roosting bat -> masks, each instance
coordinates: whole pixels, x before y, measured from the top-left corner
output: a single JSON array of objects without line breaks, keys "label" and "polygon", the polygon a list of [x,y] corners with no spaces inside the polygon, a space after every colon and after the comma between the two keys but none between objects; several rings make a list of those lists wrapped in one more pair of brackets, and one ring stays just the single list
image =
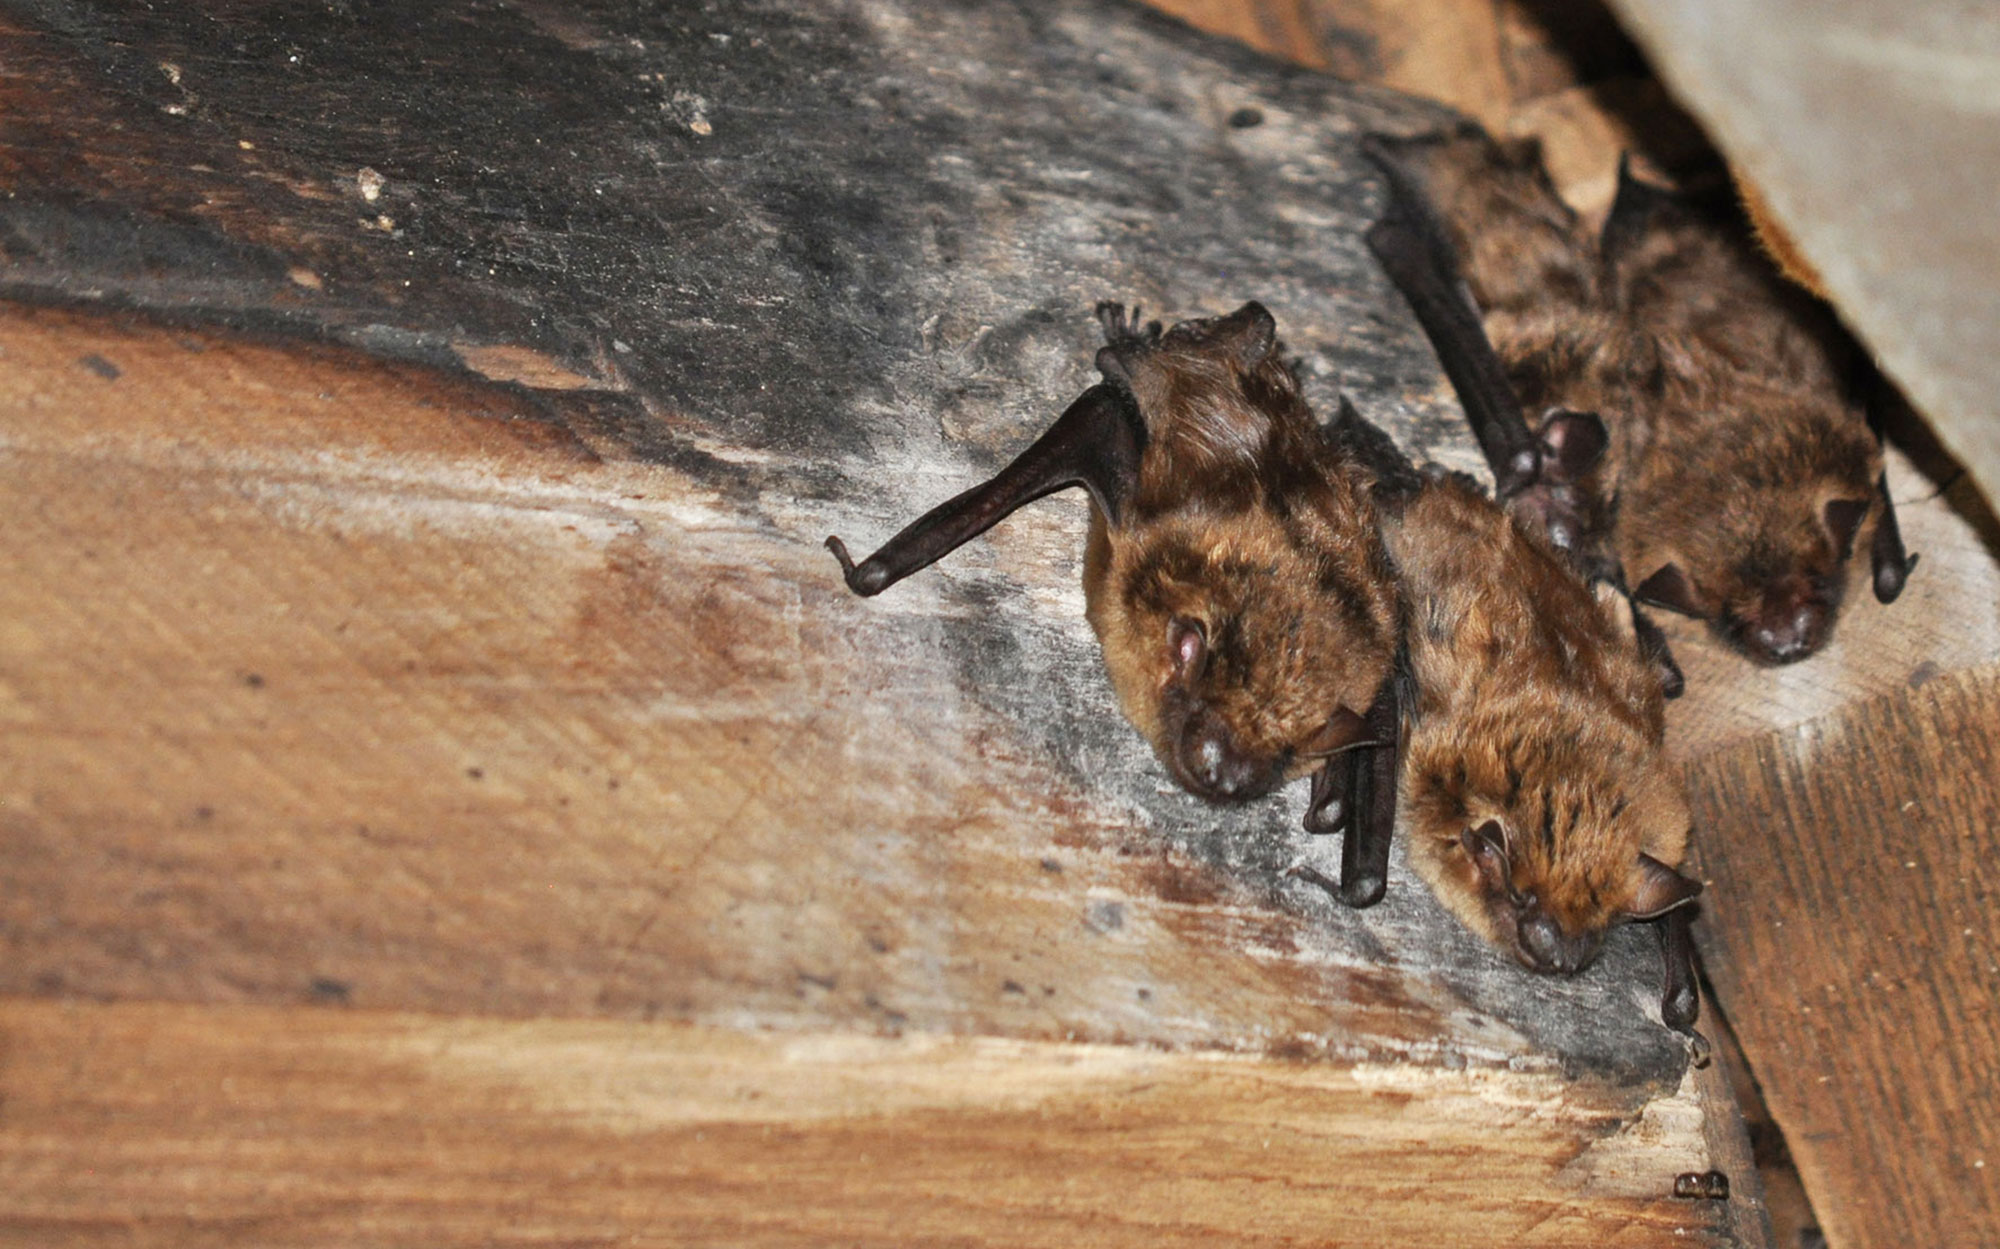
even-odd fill
[{"label": "roosting bat", "polygon": [[1112,304],[1098,306],[1108,343],[1096,356],[1104,380],[1071,404],[1050,429],[999,474],[923,515],[857,566],[838,537],[827,539],[854,593],[870,596],[941,557],[1030,501],[1067,486],[1083,485],[1094,503],[1084,570],[1087,610],[1121,707],[1180,785],[1212,803],[1249,800],[1309,771],[1315,773],[1306,826],[1320,832],[1346,825],[1342,896],[1364,906],[1382,896],[1394,813],[1397,713],[1390,676],[1398,641],[1397,598],[1364,468],[1320,429],[1276,347],[1275,321],[1261,305],[1250,303],[1226,317],[1182,322],[1165,332]]},{"label": "roosting bat", "polygon": [[[1664,693],[1639,638],[1629,600],[1610,582],[1591,583],[1536,530],[1526,527],[1462,476],[1417,478],[1377,461],[1375,476],[1398,487],[1381,501],[1404,602],[1407,662],[1402,789],[1411,864],[1465,925],[1537,972],[1575,973],[1592,962],[1608,929],[1627,922],[1659,920],[1666,975],[1660,1013],[1669,1026],[1691,1036],[1699,1005],[1689,926],[1700,885],[1675,871],[1684,854],[1691,818],[1677,776],[1663,758]],[[1339,424],[1359,421],[1347,408]]]},{"label": "roosting bat", "polygon": [[[1621,170],[1620,192],[1599,238],[1591,239],[1552,188],[1533,144],[1500,145],[1474,126],[1450,135],[1408,140],[1371,137],[1368,150],[1389,176],[1390,207],[1376,252],[1420,317],[1496,469],[1500,496],[1594,576],[1620,576],[1640,600],[1703,619],[1729,644],[1761,664],[1796,662],[1824,645],[1841,604],[1852,546],[1871,516],[1874,593],[1886,604],[1898,595],[1914,561],[1905,555],[1865,408],[1873,373],[1827,309],[1782,279],[1744,236]],[[1638,626],[1665,663],[1664,645],[1641,616]]]}]

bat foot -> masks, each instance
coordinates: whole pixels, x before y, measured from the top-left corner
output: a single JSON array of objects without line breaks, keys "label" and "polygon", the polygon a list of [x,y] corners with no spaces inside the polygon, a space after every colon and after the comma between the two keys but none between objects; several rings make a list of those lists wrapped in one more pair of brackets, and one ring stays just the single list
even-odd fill
[{"label": "bat foot", "polygon": [[1354,875],[1340,884],[1337,894],[1345,904],[1354,909],[1365,909],[1381,901],[1386,891],[1386,878],[1381,875],[1363,872]]},{"label": "bat foot", "polygon": [[865,561],[857,567],[840,537],[829,535],[824,544],[840,564],[845,582],[852,592],[861,596],[873,596],[885,588],[889,580],[884,570]]},{"label": "bat foot", "polygon": [[1873,590],[1878,601],[1885,605],[1893,603],[1900,595],[1909,577],[1919,562],[1920,555],[1910,554],[1900,562],[1888,561],[1878,562],[1873,574]]},{"label": "bat foot", "polygon": [[1379,902],[1385,892],[1386,882],[1383,876],[1366,873],[1358,874],[1349,880],[1338,882],[1309,865],[1299,864],[1288,869],[1283,875],[1307,882],[1331,894],[1353,909],[1363,909]]},{"label": "bat foot", "polygon": [[1712,1046],[1705,1036],[1692,1027],[1675,1029],[1686,1047],[1690,1065],[1697,1069],[1706,1069],[1712,1061]]}]

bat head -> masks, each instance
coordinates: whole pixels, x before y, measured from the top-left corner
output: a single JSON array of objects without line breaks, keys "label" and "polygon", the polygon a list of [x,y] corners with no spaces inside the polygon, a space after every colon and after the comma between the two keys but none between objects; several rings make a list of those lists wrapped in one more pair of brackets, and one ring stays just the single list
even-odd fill
[{"label": "bat head", "polygon": [[1843,604],[1856,538],[1874,506],[1880,450],[1863,422],[1822,405],[1750,403],[1733,419],[1716,421],[1711,435],[1676,463],[1642,474],[1620,503],[1620,555],[1640,600],[1705,620],[1721,640],[1759,664],[1782,665],[1805,659],[1826,645]]},{"label": "bat head", "polygon": [[1114,304],[1099,309],[1109,341],[1098,359],[1108,381],[1132,395],[1148,434],[1129,508],[1116,520],[1094,522],[1085,576],[1089,613],[1122,705],[1179,784],[1210,802],[1236,802],[1260,796],[1361,736],[1361,717],[1387,675],[1395,638],[1395,596],[1366,480],[1324,439],[1276,349],[1275,324],[1263,306],[1251,303],[1224,317],[1141,327]]},{"label": "bat head", "polygon": [[1548,771],[1538,786],[1522,771],[1537,766],[1517,758],[1490,784],[1479,784],[1477,761],[1440,790],[1413,776],[1417,798],[1415,855],[1442,899],[1471,927],[1535,972],[1572,974],[1593,962],[1608,931],[1621,923],[1655,918],[1696,898],[1701,885],[1680,875],[1648,849],[1677,857],[1686,840],[1687,810],[1663,768],[1645,769],[1622,782],[1603,774],[1611,760],[1597,759],[1599,775],[1585,778]]},{"label": "bat head", "polygon": [[1255,799],[1362,736],[1362,716],[1387,673],[1393,641],[1391,603],[1383,602],[1372,619],[1366,601],[1352,608],[1329,603],[1310,554],[1293,546],[1251,512],[1231,524],[1180,517],[1122,532],[1094,531],[1091,563],[1101,570],[1089,579],[1092,621],[1102,642],[1108,673],[1127,713],[1178,783],[1197,796],[1216,803]]},{"label": "bat head", "polygon": [[1641,850],[1626,861],[1564,863],[1554,871],[1548,852],[1538,854],[1494,819],[1460,833],[1460,849],[1468,861],[1468,875],[1495,937],[1529,970],[1553,974],[1575,974],[1593,963],[1610,928],[1626,922],[1653,919],[1696,898],[1702,887]]}]

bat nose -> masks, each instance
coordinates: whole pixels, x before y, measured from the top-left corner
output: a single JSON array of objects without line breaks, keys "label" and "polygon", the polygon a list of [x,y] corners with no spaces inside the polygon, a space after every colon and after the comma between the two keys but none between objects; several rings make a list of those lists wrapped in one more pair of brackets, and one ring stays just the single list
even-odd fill
[{"label": "bat nose", "polygon": [[1267,770],[1241,750],[1234,735],[1222,720],[1205,713],[1190,718],[1180,738],[1177,753],[1184,779],[1197,795],[1215,801],[1238,801],[1257,796],[1268,787]]},{"label": "bat nose", "polygon": [[1826,616],[1825,607],[1815,602],[1805,602],[1772,613],[1752,629],[1752,637],[1757,646],[1775,663],[1789,663],[1804,658],[1816,649],[1822,637]]},{"label": "bat nose", "polygon": [[1558,974],[1573,974],[1587,965],[1595,955],[1598,943],[1594,934],[1566,935],[1557,921],[1546,913],[1536,912],[1522,917],[1518,924],[1519,943],[1531,967],[1538,972]]}]

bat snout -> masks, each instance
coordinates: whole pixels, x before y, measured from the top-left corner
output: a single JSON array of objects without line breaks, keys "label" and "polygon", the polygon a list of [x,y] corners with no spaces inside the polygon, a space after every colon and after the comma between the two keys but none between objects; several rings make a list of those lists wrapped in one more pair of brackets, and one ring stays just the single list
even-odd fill
[{"label": "bat snout", "polygon": [[1805,658],[1815,652],[1824,642],[1832,616],[1826,604],[1815,597],[1788,594],[1769,596],[1742,635],[1756,658],[1771,664],[1788,664]]},{"label": "bat snout", "polygon": [[1566,934],[1558,921],[1546,913],[1538,911],[1520,916],[1517,929],[1518,949],[1523,961],[1531,970],[1548,974],[1573,974],[1582,970],[1594,960],[1601,943],[1601,934],[1590,932]]},{"label": "bat snout", "polygon": [[1177,738],[1173,761],[1178,780],[1191,792],[1208,801],[1222,803],[1246,801],[1269,791],[1282,771],[1275,763],[1245,751],[1226,722],[1205,708],[1190,714]]}]

